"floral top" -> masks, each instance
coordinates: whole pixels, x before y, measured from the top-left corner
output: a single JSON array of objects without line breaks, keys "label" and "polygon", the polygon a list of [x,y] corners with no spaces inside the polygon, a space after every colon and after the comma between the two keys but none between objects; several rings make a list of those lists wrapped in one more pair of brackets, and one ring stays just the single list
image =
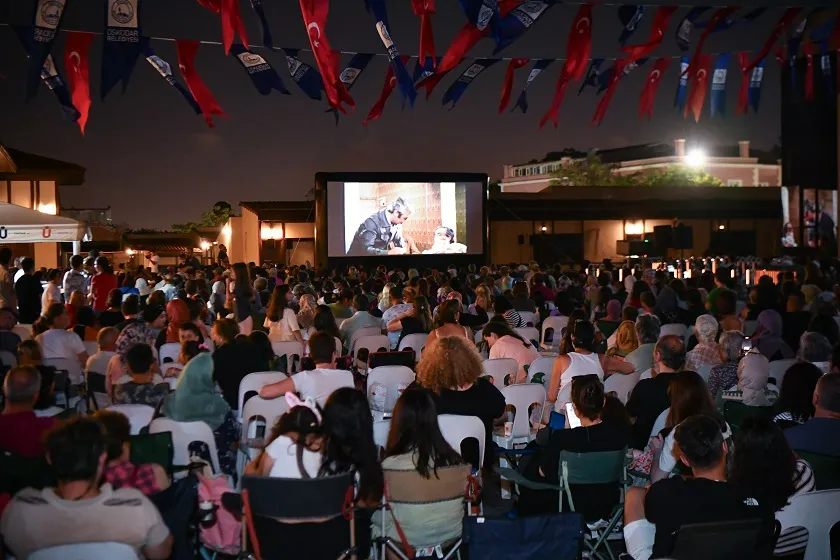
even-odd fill
[{"label": "floral top", "polygon": [[708,385],[711,395],[714,397],[721,392],[736,384],[738,380],[738,366],[737,362],[726,362],[712,368],[708,380]]}]

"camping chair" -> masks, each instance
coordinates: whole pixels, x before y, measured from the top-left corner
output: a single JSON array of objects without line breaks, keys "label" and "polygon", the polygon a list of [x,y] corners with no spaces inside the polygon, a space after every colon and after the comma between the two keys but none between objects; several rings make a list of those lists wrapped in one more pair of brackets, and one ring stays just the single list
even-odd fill
[{"label": "camping chair", "polygon": [[305,349],[304,345],[296,341],[287,341],[283,342],[271,342],[273,353],[278,357],[286,356],[286,373],[291,374],[300,370],[300,365],[305,353]]},{"label": "camping chair", "polygon": [[816,490],[827,490],[840,489],[840,457],[831,456],[810,452],[798,450],[794,450],[796,454],[810,465],[815,477]]},{"label": "camping chair", "polygon": [[319,541],[310,543],[312,547],[321,546],[320,555],[314,552],[307,557],[311,560],[345,559],[361,552],[355,548],[354,521],[354,474],[348,473],[338,475],[309,479],[288,479],[267,477],[249,476],[242,477],[242,497],[244,509],[244,522],[247,532],[247,538],[243,539],[243,550],[250,550],[257,560],[290,557],[286,549],[285,531],[278,531],[280,525],[294,532],[303,525],[318,524],[323,528],[318,533]]},{"label": "camping chair", "polygon": [[831,557],[831,551],[830,532],[833,526],[840,521],[840,490],[822,490],[791,496],[789,505],[776,513],[776,518],[781,524],[782,531],[790,527],[804,527],[808,532],[808,543],[805,553],[804,560],[824,560]]},{"label": "camping chair", "polygon": [[737,432],[741,424],[748,418],[758,416],[764,417],[773,420],[775,408],[771,406],[760,407],[750,406],[739,401],[729,400],[725,400],[723,409],[724,418],[732,430],[733,434]]},{"label": "camping chair", "polygon": [[580,453],[560,451],[559,484],[540,483],[529,480],[516,470],[498,468],[497,472],[506,479],[514,481],[517,485],[536,490],[551,490],[558,491],[559,496],[558,511],[563,512],[563,498],[565,494],[571,512],[576,512],[570,486],[575,485],[616,483],[621,488],[621,494],[605,525],[589,525],[589,530],[584,540],[590,555],[600,558],[604,558],[599,551],[603,546],[611,559],[615,560],[614,553],[606,542],[608,537],[621,519],[623,512],[623,497],[626,481],[626,449],[622,450]]},{"label": "camping chair", "polygon": [[137,465],[149,463],[160,465],[171,476],[174,471],[174,446],[171,432],[161,432],[160,433],[135,435],[131,436],[130,445],[130,459],[131,463]]},{"label": "camping chair", "polygon": [[772,531],[759,519],[724,521],[683,525],[677,531],[673,550],[668,557],[674,560],[705,560],[711,558],[718,560],[739,560],[745,558],[772,558],[775,542],[777,537],[775,523]]},{"label": "camping chair", "polygon": [[28,560],[89,560],[93,558],[107,558],[111,560],[137,560],[137,554],[133,547],[127,544],[115,542],[100,542],[96,543],[80,543],[56,546],[43,549],[34,552],[28,556]]},{"label": "camping chair", "polygon": [[585,527],[582,515],[577,513],[561,513],[557,514],[512,519],[502,518],[467,517],[464,523],[465,542],[468,547],[470,558],[478,558],[484,560],[505,560],[513,558],[549,558],[553,560],[575,560],[580,558]]},{"label": "camping chair", "polygon": [[[446,527],[447,531],[452,529],[451,538],[438,542],[409,542],[404,530],[412,531],[410,526],[400,522],[399,511],[410,511],[413,506],[439,504],[444,507],[457,507],[462,514],[466,487],[470,473],[470,465],[459,465],[437,469],[436,475],[426,479],[415,470],[384,470],[385,484],[381,515],[380,536],[373,539],[377,546],[378,558],[384,560],[386,556],[386,548],[402,560],[407,560],[418,557],[433,556],[436,547],[447,551],[441,560],[447,560],[454,557],[460,558],[460,548],[462,544],[461,527]],[[399,536],[399,541],[386,536],[386,525],[393,525]],[[429,518],[437,517],[433,512],[429,512]]]}]

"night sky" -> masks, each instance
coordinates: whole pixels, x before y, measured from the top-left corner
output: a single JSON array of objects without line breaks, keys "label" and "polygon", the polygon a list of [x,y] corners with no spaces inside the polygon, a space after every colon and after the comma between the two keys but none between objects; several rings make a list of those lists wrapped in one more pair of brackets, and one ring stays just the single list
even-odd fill
[{"label": "night sky", "polygon": [[[282,52],[259,51],[279,73],[293,95],[260,96],[237,61],[223,55],[221,46],[201,46],[196,68],[230,118],[216,119],[217,127],[211,130],[143,58],[139,59],[126,94],[113,90],[104,103],[98,99],[101,38],[94,39],[91,49],[91,88],[94,98],[85,138],[74,123],[61,121],[57,101],[43,85],[33,103],[24,103],[25,54],[12,30],[0,27],[0,106],[0,139],[9,146],[86,166],[88,179],[82,187],[63,187],[60,197],[63,207],[112,207],[114,220],[136,227],[167,228],[171,223],[196,219],[217,200],[300,200],[312,185],[317,171],[440,171],[487,172],[492,179],[500,177],[504,163],[521,163],[562,148],[608,148],[647,142],[669,142],[680,136],[697,145],[728,144],[749,139],[755,147],[770,149],[780,135],[780,70],[771,56],[767,63],[759,115],[734,116],[739,80],[734,57],[730,65],[726,118],[708,118],[708,101],[699,125],[671,108],[678,78],[678,63],[673,61],[661,85],[653,122],[637,120],[638,102],[647,71],[644,66],[622,80],[602,127],[589,125],[598,100],[591,88],[578,98],[576,84],[571,84],[560,112],[560,128],[538,128],[538,121],[549,105],[561,64],[555,62],[529,89],[530,113],[496,113],[506,62],[498,63],[475,80],[453,112],[441,109],[441,95],[467,64],[449,74],[428,102],[420,95],[414,109],[402,111],[395,92],[380,120],[364,127],[360,124],[381,90],[388,59],[377,56],[351,90],[358,109],[336,127],[324,104],[307,99],[289,77]],[[220,41],[220,18],[191,0],[145,0],[141,12],[143,35]],[[327,33],[333,49],[382,53],[381,43],[362,0],[332,0]],[[501,55],[533,58],[562,56],[576,5],[561,5],[552,9],[535,27]],[[713,53],[759,48],[782,11],[778,8],[769,10],[754,24],[711,35],[704,52]],[[297,1],[263,0],[277,46],[309,48]],[[402,54],[417,53],[420,25],[407,0],[389,1],[390,32]],[[621,27],[614,6],[595,7],[592,57],[616,56]],[[69,0],[63,29],[102,32],[104,19],[104,1]],[[438,0],[434,26],[437,51],[441,56],[465,20],[456,0]],[[29,24],[33,1],[0,1],[0,23]],[[246,0],[240,3],[251,43],[261,44],[259,22]],[[676,12],[658,56],[680,54],[672,36],[686,9]],[[175,43],[153,42],[157,54],[177,68]],[[629,44],[645,42],[654,12],[651,8]],[[494,45],[486,39],[470,54],[489,57]],[[529,70],[518,70],[512,98],[514,102]],[[52,54],[63,61],[64,37],[60,33]],[[309,52],[301,58],[314,65]]]}]

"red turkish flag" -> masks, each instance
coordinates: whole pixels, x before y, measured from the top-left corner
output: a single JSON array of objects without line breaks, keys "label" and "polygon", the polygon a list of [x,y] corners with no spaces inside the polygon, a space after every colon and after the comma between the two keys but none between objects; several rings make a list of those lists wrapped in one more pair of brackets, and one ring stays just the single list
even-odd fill
[{"label": "red turkish flag", "polygon": [[515,58],[510,60],[506,70],[499,108],[499,113],[501,114],[509,104],[513,84],[514,72],[528,64],[529,59],[519,58]]},{"label": "red turkish flag", "polygon": [[246,49],[249,48],[246,29],[241,17],[239,5],[239,0],[221,0],[220,7],[220,11],[222,23],[222,35],[225,55],[229,54],[230,48],[234,41],[237,33],[241,42]]},{"label": "red turkish flag", "polygon": [[94,36],[92,33],[78,32],[67,32],[67,37],[65,48],[64,64],[67,71],[67,79],[71,94],[72,103],[81,115],[77,122],[84,136],[91,105],[89,67],[88,55],[90,45]]},{"label": "red turkish flag", "polygon": [[660,6],[656,13],[648,39],[644,44],[626,47],[620,49],[627,54],[630,62],[634,62],[640,58],[644,58],[653,52],[662,42],[671,17],[676,10],[676,6]]},{"label": "red turkish flag", "polygon": [[191,93],[198,104],[207,123],[210,128],[215,127],[211,116],[215,115],[228,118],[208,88],[201,79],[195,67],[195,58],[199,45],[199,41],[176,40],[177,51],[180,71]]},{"label": "red turkish flag", "polygon": [[652,119],[654,108],[654,103],[663,75],[671,63],[671,58],[658,58],[648,75],[647,80],[640,98],[639,113],[640,118],[647,116],[648,120]]},{"label": "red turkish flag", "polygon": [[340,79],[339,66],[339,53],[332,50],[325,34],[326,24],[329,11],[329,0],[300,0],[300,6],[309,39],[322,79],[327,98],[331,107],[347,114],[342,104],[346,103],[350,108],[355,108],[355,102]]},{"label": "red turkish flag", "polygon": [[739,7],[725,7],[717,10],[710,19],[700,36],[693,56],[690,62],[690,67],[696,66],[702,53],[705,42],[710,34],[719,24],[736,11],[740,9]]},{"label": "red turkish flag", "polygon": [[749,106],[749,87],[751,79],[751,71],[747,70],[749,63],[749,53],[744,51],[738,53],[738,64],[741,74],[741,79],[737,105],[736,110],[736,114],[747,114]]},{"label": "red turkish flag", "polygon": [[542,128],[550,119],[556,129],[558,125],[558,121],[559,109],[562,103],[566,89],[570,80],[570,76],[566,72],[566,70],[564,66],[557,81],[555,89],[555,96],[549,109],[542,118],[539,124],[539,128]]},{"label": "red turkish flag", "polygon": [[579,8],[571,27],[567,41],[566,60],[562,69],[556,85],[554,98],[549,109],[540,121],[540,129],[550,120],[557,128],[559,111],[568,83],[573,80],[577,80],[583,77],[585,73],[591,50],[592,13],[591,4],[582,4]]},{"label": "red turkish flag", "polygon": [[804,50],[807,62],[805,80],[805,99],[811,102],[814,98],[814,64],[813,47],[811,41],[806,41],[804,45]]},{"label": "red turkish flag", "polygon": [[412,0],[412,5],[414,13],[421,18],[420,42],[419,59],[421,66],[424,66],[426,58],[429,55],[434,62],[435,59],[435,48],[433,32],[431,22],[431,15],[435,13],[435,0]]},{"label": "red turkish flag", "polygon": [[197,0],[198,3],[203,7],[216,13],[219,13],[221,9],[221,0]]},{"label": "red turkish flag", "polygon": [[696,122],[699,122],[700,115],[704,104],[707,92],[709,88],[709,75],[711,67],[712,59],[711,55],[706,55],[700,54],[696,65],[692,64],[688,69],[690,85],[687,100],[683,116],[687,117],[689,113],[693,113]]},{"label": "red turkish flag", "polygon": [[797,16],[802,11],[801,7],[786,8],[784,13],[774,27],[769,37],[762,48],[749,64],[746,70],[751,70],[758,65],[761,60],[765,58],[770,51],[773,45],[787,28],[791,25]]},{"label": "red turkish flag", "polygon": [[617,59],[613,67],[613,71],[606,91],[599,102],[593,115],[592,124],[597,124],[598,126],[602,123],[618,84],[623,76],[625,67],[628,64],[627,59]]},{"label": "red turkish flag", "polygon": [[[370,122],[379,119],[383,113],[384,107],[388,99],[395,89],[397,81],[394,73],[393,66],[389,64],[386,74],[385,80],[382,91],[379,98],[369,112],[362,124],[365,126]],[[404,65],[411,57],[408,56],[400,56]]]}]

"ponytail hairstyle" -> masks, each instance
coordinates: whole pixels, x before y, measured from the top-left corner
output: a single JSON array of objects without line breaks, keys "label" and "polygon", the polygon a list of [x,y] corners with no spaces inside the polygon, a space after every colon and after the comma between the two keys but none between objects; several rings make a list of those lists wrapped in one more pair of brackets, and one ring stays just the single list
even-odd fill
[{"label": "ponytail hairstyle", "polygon": [[510,336],[521,341],[525,347],[530,348],[532,344],[524,338],[517,332],[509,327],[508,323],[501,321],[489,321],[482,331],[482,338],[485,338],[491,335],[495,335],[500,338],[504,336]]},{"label": "ponytail hairstyle", "polygon": [[572,403],[579,414],[592,421],[596,420],[600,417],[605,405],[605,396],[603,384],[595,373],[586,375],[577,376],[572,379],[571,392]]},{"label": "ponytail hairstyle", "polygon": [[569,316],[568,322],[562,333],[562,339],[560,345],[560,353],[566,354],[574,351],[574,344],[572,340],[572,334],[578,321],[583,321],[587,320],[586,312],[580,309],[574,309]]},{"label": "ponytail hairstyle", "polygon": [[299,470],[303,479],[311,478],[303,464],[303,456],[304,448],[314,451],[313,447],[316,440],[323,436],[321,421],[321,411],[317,404],[308,400],[303,402],[293,393],[286,393],[286,400],[290,406],[290,410],[278,418],[274,426],[268,444],[283,435],[296,434],[293,439],[296,445],[296,457]]}]

